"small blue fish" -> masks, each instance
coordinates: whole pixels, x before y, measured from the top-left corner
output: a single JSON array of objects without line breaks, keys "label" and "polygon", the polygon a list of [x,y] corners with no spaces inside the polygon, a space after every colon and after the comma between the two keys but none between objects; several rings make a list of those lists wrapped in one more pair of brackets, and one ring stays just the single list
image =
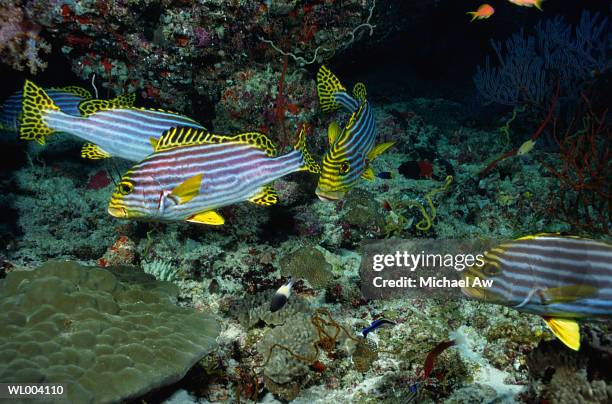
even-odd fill
[{"label": "small blue fish", "polygon": [[383,319],[378,319],[374,321],[371,325],[363,329],[361,333],[365,339],[369,333],[375,330],[385,324],[395,325],[397,324],[389,320],[382,318]]},{"label": "small blue fish", "polygon": [[392,177],[392,176],[391,172],[387,171],[383,171],[376,174],[377,177],[383,179],[391,179]]}]

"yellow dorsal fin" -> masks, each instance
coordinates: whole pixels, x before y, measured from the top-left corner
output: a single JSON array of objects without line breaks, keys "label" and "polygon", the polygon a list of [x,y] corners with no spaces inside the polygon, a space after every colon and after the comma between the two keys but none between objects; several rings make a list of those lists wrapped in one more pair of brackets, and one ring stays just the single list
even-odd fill
[{"label": "yellow dorsal fin", "polygon": [[544,317],[546,323],[556,337],[560,340],[567,346],[572,349],[578,351],[580,347],[580,329],[578,324],[575,320],[566,318]]},{"label": "yellow dorsal fin", "polygon": [[55,132],[49,127],[43,118],[43,113],[50,110],[59,111],[59,107],[57,107],[53,101],[45,92],[42,88],[27,79],[24,85],[23,95],[22,112],[20,122],[20,128],[19,135],[21,139],[30,140],[35,140],[41,144],[45,144],[45,138]]},{"label": "yellow dorsal fin", "polygon": [[395,142],[387,142],[376,145],[369,153],[368,152],[367,158],[370,162],[373,161],[379,156],[383,153],[389,148],[394,145]]},{"label": "yellow dorsal fin", "polygon": [[156,148],[158,143],[158,139],[154,138],[155,137],[151,137],[150,136],[149,141],[155,151]]},{"label": "yellow dorsal fin", "polygon": [[127,94],[121,95],[114,98],[113,100],[119,104],[123,106],[133,106],[135,102],[136,98],[136,94],[134,93],[129,93]]},{"label": "yellow dorsal fin", "polygon": [[81,97],[84,99],[90,99],[92,98],[92,94],[87,90],[86,89],[79,86],[65,86],[63,87],[56,87],[50,88],[53,90],[60,91],[72,94],[76,96]]},{"label": "yellow dorsal fin", "polygon": [[123,95],[107,100],[96,99],[92,99],[84,101],[80,103],[78,108],[82,116],[88,116],[93,114],[97,112],[109,110],[113,109],[130,108],[133,104],[134,100],[130,100],[131,95]]},{"label": "yellow dorsal fin", "polygon": [[367,93],[366,89],[365,84],[364,84],[360,82],[354,85],[353,90],[353,95],[360,103],[366,100]]},{"label": "yellow dorsal fin", "polygon": [[277,155],[277,151],[274,144],[265,134],[257,132],[247,132],[234,135],[219,135],[208,132],[204,129],[199,129],[188,127],[177,127],[164,132],[159,139],[155,148],[155,152],[180,147],[202,144],[235,143],[248,144],[263,150],[269,157],[273,157]]},{"label": "yellow dorsal fin", "polygon": [[220,214],[213,210],[206,211],[202,212],[188,218],[187,221],[190,222],[203,224],[214,225],[223,225],[225,222],[224,218]]},{"label": "yellow dorsal fin", "polygon": [[249,199],[250,202],[263,206],[270,206],[276,204],[278,201],[278,195],[276,191],[273,187],[269,186],[263,186],[260,190],[256,195]]},{"label": "yellow dorsal fin", "polygon": [[97,145],[92,143],[85,143],[81,150],[81,157],[84,158],[94,160],[109,158],[112,156],[107,152]]},{"label": "yellow dorsal fin", "polygon": [[178,205],[188,202],[199,194],[199,191],[203,176],[203,174],[198,174],[186,180],[173,189],[169,196],[176,201]]},{"label": "yellow dorsal fin", "polygon": [[324,112],[328,112],[336,110],[340,108],[340,104],[335,99],[335,94],[338,92],[346,91],[346,88],[342,85],[340,81],[326,66],[322,65],[317,74],[317,89],[321,110]]},{"label": "yellow dorsal fin", "polygon": [[333,145],[340,136],[341,132],[341,130],[337,122],[333,121],[334,122],[331,122],[328,128],[328,141],[330,146]]},{"label": "yellow dorsal fin", "polygon": [[543,304],[549,304],[571,302],[591,296],[597,293],[599,289],[596,287],[589,285],[568,285],[570,286],[565,286],[553,288],[548,288],[542,291]]},{"label": "yellow dorsal fin", "polygon": [[361,177],[369,181],[373,181],[375,177],[374,171],[373,171],[371,167],[369,167],[365,169],[366,170],[362,173]]}]

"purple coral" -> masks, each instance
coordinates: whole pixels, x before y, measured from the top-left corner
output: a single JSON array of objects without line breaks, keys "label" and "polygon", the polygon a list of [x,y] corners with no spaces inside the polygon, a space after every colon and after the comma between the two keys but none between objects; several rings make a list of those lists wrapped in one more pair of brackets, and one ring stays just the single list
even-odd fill
[{"label": "purple coral", "polygon": [[209,47],[212,43],[212,34],[208,31],[202,27],[197,27],[194,29],[194,33],[196,38],[196,47],[203,48]]}]

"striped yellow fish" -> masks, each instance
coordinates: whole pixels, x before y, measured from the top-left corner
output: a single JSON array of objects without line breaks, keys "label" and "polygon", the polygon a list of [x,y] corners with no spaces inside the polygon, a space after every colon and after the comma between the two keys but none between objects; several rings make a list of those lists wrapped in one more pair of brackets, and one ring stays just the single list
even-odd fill
[{"label": "striped yellow fish", "polygon": [[60,109],[45,91],[27,79],[23,93],[23,109],[20,130],[20,139],[35,140],[44,145],[47,136],[57,131],[68,133],[87,142],[80,153],[83,158],[98,159],[117,157],[132,161],[140,161],[153,152],[155,142],[164,132],[174,127],[183,126],[203,129],[202,125],[192,119],[173,112],[158,110],[132,107],[134,95],[117,97],[111,100],[92,99],[81,102],[78,107],[81,116],[74,116]]},{"label": "striped yellow fish", "polygon": [[322,111],[327,112],[343,108],[352,114],[347,125],[342,130],[335,121],[329,126],[328,133],[329,149],[323,159],[322,168],[316,191],[317,196],[324,201],[331,201],[341,199],[357,182],[361,178],[373,180],[375,176],[370,164],[377,157],[393,145],[393,142],[383,143],[375,146],[376,125],[374,113],[366,98],[366,89],[364,83],[358,83],[354,86],[353,95],[349,94],[336,76],[323,65],[317,73],[317,90]]},{"label": "striped yellow fish", "polygon": [[185,221],[215,225],[223,225],[224,219],[215,209],[247,200],[263,206],[275,204],[278,199],[276,192],[269,184],[274,180],[296,171],[307,170],[314,173],[319,173],[319,167],[306,150],[305,139],[305,126],[303,126],[293,151],[278,157],[273,142],[262,133],[252,132],[230,136],[213,134],[203,130],[188,128],[175,128],[165,133],[158,141],[154,153],[130,169],[122,178],[111,198],[108,209],[109,214],[119,218],[169,221]]},{"label": "striped yellow fish", "polygon": [[555,335],[566,345],[572,349],[578,350],[580,346],[579,326],[575,319],[585,318],[612,317],[612,246],[606,242],[566,235],[543,233],[521,238],[498,246],[486,252],[484,258],[485,264],[481,267],[473,266],[463,274],[468,285],[461,290],[469,297],[514,308],[520,311],[542,316]]}]

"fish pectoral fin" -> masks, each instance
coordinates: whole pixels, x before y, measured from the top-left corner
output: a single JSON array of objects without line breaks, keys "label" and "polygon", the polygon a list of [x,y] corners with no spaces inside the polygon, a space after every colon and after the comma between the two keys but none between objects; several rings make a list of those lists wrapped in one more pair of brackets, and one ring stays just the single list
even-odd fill
[{"label": "fish pectoral fin", "polygon": [[599,291],[597,287],[590,285],[579,285],[581,284],[552,288],[548,288],[541,291],[542,301],[543,304],[547,304],[571,302],[595,295]]},{"label": "fish pectoral fin", "polygon": [[224,218],[220,214],[213,210],[201,212],[192,216],[187,219],[188,222],[198,223],[212,225],[223,225],[225,222]]},{"label": "fish pectoral fin", "polygon": [[555,336],[568,347],[574,350],[578,351],[580,347],[580,329],[578,324],[575,320],[566,318],[544,317],[544,320]]},{"label": "fish pectoral fin", "polygon": [[328,131],[328,141],[330,146],[332,146],[336,141],[339,137],[341,133],[341,129],[338,124],[337,122],[333,121],[329,124]]},{"label": "fish pectoral fin", "polygon": [[276,191],[273,187],[269,186],[264,186],[256,195],[249,199],[250,202],[263,206],[270,206],[276,204],[278,201],[278,195]]},{"label": "fish pectoral fin", "polygon": [[158,143],[158,139],[154,138],[155,137],[151,137],[150,136],[149,141],[155,151],[156,148]]},{"label": "fish pectoral fin", "polygon": [[176,200],[177,204],[183,204],[189,201],[198,195],[203,176],[203,174],[198,174],[186,180],[173,189],[169,196],[173,199]]},{"label": "fish pectoral fin", "polygon": [[111,154],[106,151],[99,146],[95,144],[91,143],[85,143],[81,150],[81,157],[86,159],[97,160],[101,159],[110,158]]},{"label": "fish pectoral fin", "polygon": [[361,178],[363,178],[369,181],[373,181],[375,179],[375,175],[374,172],[371,167],[369,167],[361,174]]},{"label": "fish pectoral fin", "polygon": [[395,142],[387,142],[376,145],[368,154],[367,157],[370,162],[373,161],[379,156],[383,153],[389,148],[395,144]]}]

